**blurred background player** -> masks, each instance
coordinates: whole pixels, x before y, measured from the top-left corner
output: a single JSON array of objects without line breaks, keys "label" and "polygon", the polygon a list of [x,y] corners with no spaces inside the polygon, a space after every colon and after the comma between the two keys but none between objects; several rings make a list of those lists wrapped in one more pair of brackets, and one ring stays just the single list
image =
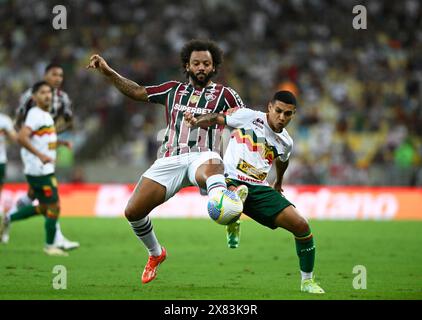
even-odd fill
[{"label": "blurred background player", "polygon": [[[51,63],[45,68],[44,79],[52,88],[52,99],[50,109],[49,111],[52,116],[55,123],[57,135],[73,128],[73,116],[71,106],[71,101],[67,93],[61,89],[64,78],[63,68],[59,64]],[[29,111],[35,104],[32,93],[32,88],[29,88],[24,92],[20,98],[19,105],[16,111],[15,127],[19,130],[24,122]],[[58,222],[55,240],[55,244],[59,247],[65,250],[69,250],[77,248],[81,245],[77,242],[68,240],[63,234],[59,223]],[[35,198],[29,189],[28,193],[19,198],[15,205],[8,211],[11,213],[22,207],[31,205]]]},{"label": "blurred background player", "polygon": [[[52,101],[50,109],[50,113],[52,116],[56,126],[58,134],[63,132],[72,128],[73,124],[73,116],[71,106],[71,101],[67,93],[61,89],[64,79],[64,74],[63,69],[59,64],[51,63],[45,67],[44,79],[52,88]],[[32,88],[28,88],[21,96],[19,101],[19,105],[16,111],[15,125],[19,129],[24,121],[28,112],[35,104],[35,103],[32,97]]]},{"label": "blurred background player", "polygon": [[[191,126],[204,128],[216,125],[225,125],[234,128],[230,141],[224,156],[224,163],[229,186],[237,187],[241,185],[246,185],[249,191],[244,206],[243,212],[259,223],[272,229],[280,227],[290,231],[295,237],[297,254],[299,258],[302,279],[300,291],[312,293],[324,293],[323,289],[316,283],[313,277],[313,272],[315,256],[315,248],[312,234],[307,220],[299,214],[294,205],[281,194],[283,177],[288,165],[289,158],[292,150],[293,141],[285,128],[294,116],[296,111],[296,97],[288,91],[278,91],[269,103],[267,113],[257,111],[247,108],[243,108],[226,115],[218,114],[203,115],[196,118],[189,112],[185,113],[185,118]],[[272,187],[268,184],[267,177],[274,162],[277,170],[277,179]]]},{"label": "blurred background player", "polygon": [[123,77],[110,67],[102,57],[96,54],[91,56],[88,68],[98,69],[118,89],[124,94],[137,101],[157,103],[165,106],[167,118],[167,128],[157,160],[142,176],[125,209],[125,215],[138,238],[142,241],[149,252],[149,259],[142,275],[142,283],[151,282],[156,276],[157,267],[166,258],[166,251],[159,243],[156,237],[148,214],[156,207],[163,203],[173,196],[182,188],[189,185],[195,185],[207,190],[210,207],[215,205],[214,199],[221,199],[220,204],[226,196],[239,203],[240,199],[236,194],[227,190],[224,174],[224,166],[218,150],[221,131],[215,126],[205,129],[191,130],[183,120],[184,111],[189,110],[195,114],[217,113],[226,111],[231,108],[243,106],[243,102],[233,89],[211,81],[212,77],[216,74],[223,58],[221,49],[212,41],[202,40],[192,40],[185,44],[181,50],[181,60],[183,70],[189,82],[170,81],[154,86],[143,86]]},{"label": "blurred background player", "polygon": [[21,155],[24,165],[24,171],[28,184],[34,197],[39,203],[36,207],[31,204],[20,208],[16,211],[6,215],[2,221],[0,229],[2,239],[5,233],[8,233],[12,222],[22,220],[41,213],[45,218],[46,243],[44,248],[44,252],[49,255],[64,256],[68,255],[65,251],[58,247],[54,242],[56,231],[56,226],[60,211],[60,206],[57,185],[57,181],[54,174],[55,170],[56,151],[57,145],[64,145],[70,148],[70,143],[66,141],[62,141],[58,140],[54,125],[54,121],[49,111],[52,98],[52,89],[46,81],[41,81],[34,84],[32,91],[32,97],[35,103],[28,112],[18,134],[18,140],[21,145]]},{"label": "blurred background player", "polygon": [[17,142],[17,134],[13,126],[12,120],[6,115],[0,112],[0,199],[6,174],[7,158],[7,142],[6,138],[8,138],[10,141]]}]

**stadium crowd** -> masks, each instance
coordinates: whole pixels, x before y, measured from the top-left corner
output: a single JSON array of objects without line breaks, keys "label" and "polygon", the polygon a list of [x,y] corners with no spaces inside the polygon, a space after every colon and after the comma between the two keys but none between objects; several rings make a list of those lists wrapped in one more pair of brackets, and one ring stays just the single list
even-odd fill
[{"label": "stadium crowd", "polygon": [[[85,70],[89,55],[96,52],[101,54],[123,75],[142,84],[155,84],[172,79],[183,80],[179,56],[182,45],[191,38],[211,38],[220,44],[225,53],[225,60],[217,80],[235,88],[247,106],[263,110],[272,94],[278,88],[290,89],[297,95],[299,103],[297,117],[288,129],[295,142],[286,182],[296,184],[375,184],[422,185],[422,6],[418,0],[409,0],[386,3],[380,0],[366,1],[292,0],[282,2],[273,0],[243,1],[210,0],[173,2],[136,0],[120,1],[61,1],[68,11],[67,30],[54,30],[51,24],[54,1],[16,1],[0,2],[0,18],[2,22],[0,33],[0,111],[12,116],[21,93],[42,76],[44,66],[52,60],[63,65],[65,76],[64,89],[72,99],[75,116],[75,128],[72,133],[75,144],[76,161],[94,161],[102,156],[116,163],[132,163],[142,170],[155,160],[159,143],[158,132],[165,127],[164,110],[153,106],[139,104],[126,98],[101,78]],[[354,30],[352,7],[362,3],[367,8],[368,20],[366,30]],[[11,162],[19,162],[18,153],[10,148]]]}]

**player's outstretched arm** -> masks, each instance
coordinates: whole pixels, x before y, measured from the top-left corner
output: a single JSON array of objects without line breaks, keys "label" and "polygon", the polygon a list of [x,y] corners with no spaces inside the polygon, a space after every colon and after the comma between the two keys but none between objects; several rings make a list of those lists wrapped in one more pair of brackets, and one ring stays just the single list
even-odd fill
[{"label": "player's outstretched arm", "polygon": [[111,81],[116,88],[125,95],[135,100],[140,101],[148,102],[148,97],[147,92],[144,86],[137,85],[137,83],[122,76],[113,69],[108,65],[104,58],[97,54],[95,54],[90,57],[90,61],[86,68],[89,69],[96,69],[98,70]]},{"label": "player's outstretched arm", "polygon": [[215,113],[211,113],[199,116],[200,117],[195,118],[194,115],[188,112],[184,112],[184,118],[188,126],[189,127],[193,128],[198,127],[205,129],[216,124],[220,125],[224,125],[225,123],[225,116],[222,114]]}]

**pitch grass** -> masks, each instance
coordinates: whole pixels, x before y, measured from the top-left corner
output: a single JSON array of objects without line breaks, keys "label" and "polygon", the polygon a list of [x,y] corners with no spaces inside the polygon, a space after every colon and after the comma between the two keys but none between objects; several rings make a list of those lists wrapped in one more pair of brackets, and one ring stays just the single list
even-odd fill
[{"label": "pitch grass", "polygon": [[[321,296],[315,296],[299,292],[298,262],[292,236],[284,230],[273,231],[250,221],[242,221],[242,233],[241,246],[237,249],[227,249],[224,228],[207,219],[155,219],[154,225],[158,237],[168,250],[168,260],[161,265],[157,279],[146,285],[141,284],[140,275],[147,258],[146,252],[135,237],[124,219],[90,218],[62,218],[62,229],[69,238],[80,241],[82,247],[71,252],[69,257],[48,257],[41,251],[44,238],[43,221],[40,217],[13,224],[10,244],[0,246],[0,299],[202,299],[206,300],[223,299],[422,299],[422,222],[387,222],[311,221],[317,247],[316,277],[327,293]],[[351,271],[355,265],[364,265],[367,270],[367,290],[354,290],[352,284],[354,275]],[[53,290],[53,266],[61,264],[67,268],[67,290]]]}]

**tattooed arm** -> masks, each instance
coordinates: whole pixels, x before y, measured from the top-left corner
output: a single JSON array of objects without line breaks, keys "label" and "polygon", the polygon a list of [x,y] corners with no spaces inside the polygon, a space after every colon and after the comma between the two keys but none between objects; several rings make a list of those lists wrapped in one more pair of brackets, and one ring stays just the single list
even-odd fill
[{"label": "tattooed arm", "polygon": [[104,59],[100,55],[96,54],[91,56],[89,65],[85,68],[90,69],[97,69],[110,80],[117,89],[125,95],[135,100],[140,101],[148,102],[148,96],[145,87],[139,85],[133,81],[126,78],[122,76],[110,67]]},{"label": "tattooed arm", "polygon": [[184,118],[188,126],[189,127],[193,128],[198,127],[205,129],[216,124],[220,125],[224,125],[226,124],[225,115],[216,113],[209,113],[195,118],[194,115],[188,112],[184,112]]}]

